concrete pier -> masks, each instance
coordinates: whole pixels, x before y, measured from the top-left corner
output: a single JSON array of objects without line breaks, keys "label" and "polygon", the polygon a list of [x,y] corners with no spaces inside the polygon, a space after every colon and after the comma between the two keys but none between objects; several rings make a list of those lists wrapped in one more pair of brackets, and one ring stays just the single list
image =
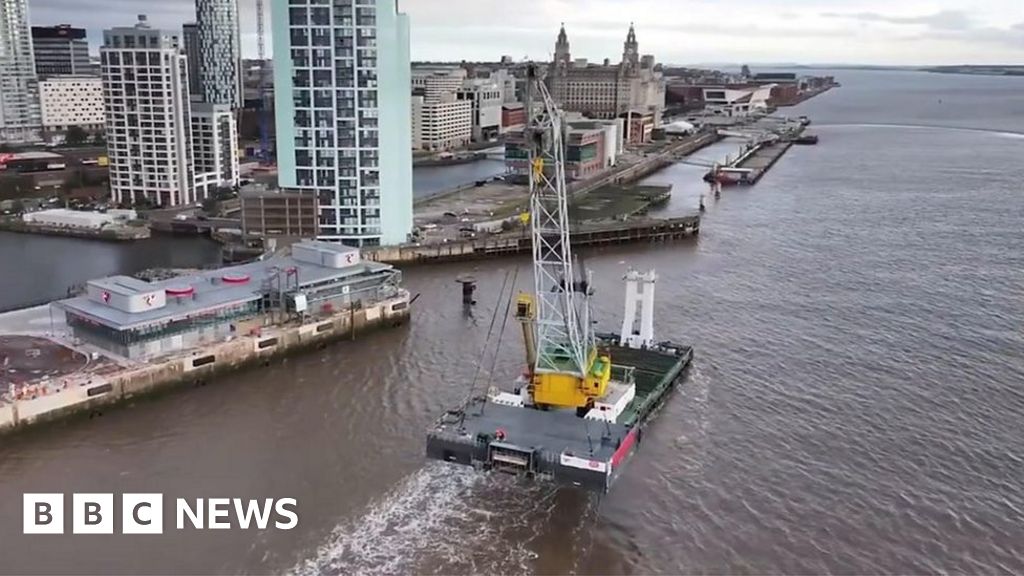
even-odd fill
[{"label": "concrete pier", "polygon": [[[102,356],[100,350],[72,343],[61,331],[63,319],[51,318],[49,305],[0,314],[0,333],[7,336],[0,340],[0,361],[17,353],[33,352],[29,356],[51,355],[69,359],[41,378],[14,383],[9,360],[0,365],[3,386],[0,392],[0,434],[78,414],[89,415],[101,409],[147,394],[185,384],[205,383],[217,375],[261,363],[306,348],[320,346],[376,328],[398,325],[407,321],[410,315],[410,295],[403,289],[398,296],[358,310],[354,309],[260,330],[258,334],[240,336],[148,362],[133,362],[123,358]],[[8,345],[19,340],[27,341],[31,347]],[[64,315],[54,311],[53,317]]]},{"label": "concrete pier", "polygon": [[761,145],[749,153],[742,156],[732,167],[748,169],[752,172],[742,174],[740,178],[740,184],[756,184],[763,176],[786,152],[792,146],[792,142],[788,140],[781,140],[774,143]]}]

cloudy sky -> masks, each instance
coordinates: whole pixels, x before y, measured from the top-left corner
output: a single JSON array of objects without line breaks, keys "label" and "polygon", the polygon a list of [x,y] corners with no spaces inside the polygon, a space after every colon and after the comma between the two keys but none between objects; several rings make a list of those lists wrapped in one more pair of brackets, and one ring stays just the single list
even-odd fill
[{"label": "cloudy sky", "polygon": [[[417,60],[497,59],[502,54],[516,58],[548,59],[560,23],[565,22],[574,57],[618,59],[629,22],[635,21],[641,52],[654,54],[659,61],[677,64],[760,62],[891,64],[895,65],[981,63],[1024,64],[1024,0],[610,0],[399,0],[401,8],[412,20],[412,59]],[[31,22],[35,25],[67,23],[88,28],[94,47],[103,28],[134,23],[136,12],[145,11],[155,26],[176,28],[194,18],[194,0],[29,0]],[[255,55],[255,0],[240,0],[244,56]]]}]

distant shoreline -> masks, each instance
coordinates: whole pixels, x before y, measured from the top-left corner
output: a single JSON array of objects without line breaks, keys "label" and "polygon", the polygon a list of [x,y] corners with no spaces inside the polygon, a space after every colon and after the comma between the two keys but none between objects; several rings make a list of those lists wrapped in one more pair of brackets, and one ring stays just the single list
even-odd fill
[{"label": "distant shoreline", "polygon": [[1024,66],[996,66],[974,65],[966,65],[962,66],[941,66],[921,68],[922,71],[934,73],[951,74],[978,75],[991,76],[1024,76]]}]

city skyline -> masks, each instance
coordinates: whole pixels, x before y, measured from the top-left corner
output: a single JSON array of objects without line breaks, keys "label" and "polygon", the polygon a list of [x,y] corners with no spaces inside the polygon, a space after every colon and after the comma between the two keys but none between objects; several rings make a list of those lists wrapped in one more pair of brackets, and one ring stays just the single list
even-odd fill
[{"label": "city skyline", "polygon": [[[622,0],[594,0],[582,11],[579,3],[562,0],[526,0],[521,10],[511,11],[499,0],[419,0],[400,3],[410,19],[412,60],[496,60],[503,53],[519,59],[549,60],[552,52],[551,36],[563,20],[574,39],[574,53],[595,60],[615,55],[609,52],[620,40],[623,27],[633,20],[645,49],[666,64],[734,63],[766,63],[908,65],[945,64],[1008,64],[1024,60],[1024,5],[1010,0],[985,0],[964,11],[962,4],[951,0],[928,2],[914,0],[897,4],[875,0],[832,1],[820,0],[785,0],[766,6],[752,0],[738,0],[727,5],[698,0],[643,0],[627,3]],[[135,13],[141,8],[130,0],[29,0],[33,26],[68,23],[88,28],[92,52],[97,50],[99,34],[112,13]],[[176,28],[195,18],[192,0],[165,0],[144,6],[155,27]],[[243,58],[255,56],[254,0],[242,0],[239,6]]]}]

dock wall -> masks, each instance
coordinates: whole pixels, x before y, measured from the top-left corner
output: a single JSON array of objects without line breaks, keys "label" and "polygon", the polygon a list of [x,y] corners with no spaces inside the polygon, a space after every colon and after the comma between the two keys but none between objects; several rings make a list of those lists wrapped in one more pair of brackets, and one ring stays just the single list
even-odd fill
[{"label": "dock wall", "polygon": [[152,234],[147,226],[127,226],[99,229],[64,227],[38,224],[32,224],[20,221],[8,220],[0,220],[0,230],[9,232],[80,238],[110,241],[131,241],[149,238]]},{"label": "dock wall", "polygon": [[91,415],[100,409],[180,385],[205,383],[216,376],[255,364],[265,363],[274,358],[312,347],[323,346],[333,341],[350,338],[368,330],[406,323],[410,315],[409,294],[402,295],[361,310],[347,311],[303,324],[278,327],[258,335],[238,337],[232,340],[205,346],[201,349],[125,370],[106,378],[98,378],[86,385],[72,387],[39,398],[18,400],[0,406],[0,434],[13,432],[47,422],[76,415]]},{"label": "dock wall", "polygon": [[[417,245],[413,244],[365,249],[362,254],[365,259],[396,264],[411,264],[474,259],[506,254],[527,253],[532,249],[532,237],[528,232],[502,234],[489,237],[448,242]],[[652,242],[672,240],[699,234],[700,216],[687,217],[659,220],[639,220],[598,225],[574,227],[571,233],[571,241],[574,248],[647,241]]]}]

